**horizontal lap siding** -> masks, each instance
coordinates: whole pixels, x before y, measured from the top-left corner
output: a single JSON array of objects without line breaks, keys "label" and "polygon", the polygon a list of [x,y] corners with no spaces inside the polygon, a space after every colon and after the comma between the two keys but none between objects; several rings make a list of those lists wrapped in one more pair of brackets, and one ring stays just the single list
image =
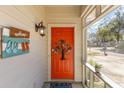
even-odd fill
[{"label": "horizontal lap siding", "polygon": [[37,33],[35,32],[34,25],[35,22],[39,22],[40,20],[44,20],[45,23],[45,12],[43,7],[37,6],[0,6],[0,25],[17,27],[18,28],[23,29],[29,31],[31,35],[30,38],[30,53],[13,57],[8,58],[4,59],[0,59],[0,87],[40,87],[42,86],[44,81],[46,81],[47,77],[47,40],[45,36],[45,38],[41,38],[41,36]]}]

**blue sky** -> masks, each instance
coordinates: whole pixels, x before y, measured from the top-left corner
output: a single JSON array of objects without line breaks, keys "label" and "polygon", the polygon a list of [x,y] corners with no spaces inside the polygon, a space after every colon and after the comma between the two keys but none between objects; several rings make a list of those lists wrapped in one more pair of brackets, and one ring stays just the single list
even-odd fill
[{"label": "blue sky", "polygon": [[[105,24],[106,24],[111,21],[111,18],[112,20],[115,16],[115,12],[120,9],[122,10],[120,10],[122,14],[123,12],[124,14],[124,6],[120,6],[120,7],[108,14],[100,20],[98,21],[87,29],[88,31],[88,32],[92,33],[90,32],[95,33],[96,33],[98,26],[102,24],[102,23]],[[108,22],[105,22],[105,18],[107,21]]]}]

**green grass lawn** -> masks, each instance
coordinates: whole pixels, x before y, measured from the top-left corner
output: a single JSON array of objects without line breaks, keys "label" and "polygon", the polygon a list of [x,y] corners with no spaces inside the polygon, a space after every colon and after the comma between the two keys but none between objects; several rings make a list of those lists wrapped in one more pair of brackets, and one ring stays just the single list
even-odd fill
[{"label": "green grass lawn", "polygon": [[93,52],[88,52],[88,56],[99,56],[101,54],[97,52],[95,52],[91,51]]}]

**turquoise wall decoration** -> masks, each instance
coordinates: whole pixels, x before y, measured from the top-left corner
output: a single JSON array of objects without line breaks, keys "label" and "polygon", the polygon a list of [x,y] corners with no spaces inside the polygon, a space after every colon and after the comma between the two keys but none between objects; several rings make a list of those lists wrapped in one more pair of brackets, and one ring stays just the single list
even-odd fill
[{"label": "turquoise wall decoration", "polygon": [[1,37],[1,45],[2,43],[1,49],[2,53],[1,51],[1,57],[4,58],[10,57],[23,54],[28,53],[29,53],[30,39],[30,33],[27,31],[22,30],[14,27],[9,27],[11,28],[2,28]]}]

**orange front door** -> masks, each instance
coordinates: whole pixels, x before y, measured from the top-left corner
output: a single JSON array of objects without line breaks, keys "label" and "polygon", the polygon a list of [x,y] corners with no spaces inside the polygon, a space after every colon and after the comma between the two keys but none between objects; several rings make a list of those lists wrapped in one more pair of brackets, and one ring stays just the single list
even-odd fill
[{"label": "orange front door", "polygon": [[[51,30],[51,79],[74,79],[74,28],[72,27],[52,27]],[[62,41],[64,42],[64,46],[63,44],[61,48],[60,46],[61,46],[59,42]],[[63,49],[63,53],[62,51]]]}]

